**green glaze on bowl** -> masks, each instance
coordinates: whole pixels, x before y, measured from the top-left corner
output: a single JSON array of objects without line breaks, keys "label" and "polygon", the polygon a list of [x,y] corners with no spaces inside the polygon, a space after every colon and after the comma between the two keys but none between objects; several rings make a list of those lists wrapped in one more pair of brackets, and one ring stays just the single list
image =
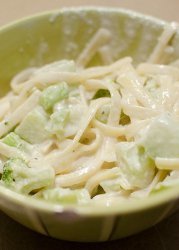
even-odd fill
[{"label": "green glaze on bowl", "polygon": [[[132,56],[135,63],[146,60],[154,47],[166,23],[157,19],[121,9],[99,8],[72,8],[44,13],[15,22],[0,29],[0,96],[2,96],[8,91],[10,79],[18,72],[30,66],[39,66],[60,59],[75,59],[95,32],[100,28],[107,28],[112,32],[113,38],[110,44],[111,50],[114,60],[124,56]],[[157,223],[177,209],[178,205],[179,190],[178,187],[162,191],[158,193],[154,194],[150,197],[135,201],[121,202],[113,204],[113,206],[92,205],[81,207],[74,207],[64,208],[59,205],[51,204],[18,194],[4,187],[0,186],[0,209],[17,221],[30,228],[40,233],[61,239],[75,241],[101,241],[112,240],[131,235],[147,228]],[[179,58],[179,37],[177,33],[171,42],[175,52],[172,59]],[[93,61],[93,64],[100,64],[100,60],[97,56]]]}]

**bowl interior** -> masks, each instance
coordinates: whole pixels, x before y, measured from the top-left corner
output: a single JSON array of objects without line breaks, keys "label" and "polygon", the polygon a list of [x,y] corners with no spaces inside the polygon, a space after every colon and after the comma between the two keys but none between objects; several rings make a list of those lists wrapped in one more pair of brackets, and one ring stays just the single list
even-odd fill
[{"label": "bowl interior", "polygon": [[[128,11],[119,9],[91,8],[78,8],[76,9],[64,9],[38,15],[15,22],[0,29],[0,93],[1,97],[7,91],[9,82],[13,75],[25,68],[32,66],[39,66],[60,59],[75,59],[96,31],[101,27],[109,29],[112,34],[113,38],[110,44],[111,53],[114,60],[127,55],[132,56],[135,62],[145,61],[155,45],[165,23],[157,19],[145,16]],[[92,64],[100,64],[99,57],[97,56],[93,59]]]}]

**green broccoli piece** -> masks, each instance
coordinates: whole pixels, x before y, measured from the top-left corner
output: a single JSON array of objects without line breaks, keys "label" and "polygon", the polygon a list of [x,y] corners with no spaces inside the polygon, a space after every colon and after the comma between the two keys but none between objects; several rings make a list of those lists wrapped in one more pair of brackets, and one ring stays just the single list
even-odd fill
[{"label": "green broccoli piece", "polygon": [[68,188],[52,188],[54,189],[49,189],[45,190],[42,192],[42,196],[45,200],[50,201],[55,203],[68,204],[82,204],[86,203],[90,200],[90,196],[87,190],[83,189],[80,189],[72,190]]},{"label": "green broccoli piece", "polygon": [[27,152],[27,153],[32,151],[32,145],[28,143],[24,140],[23,139],[22,140],[20,136],[13,132],[12,132],[8,134],[2,139],[2,142],[9,146],[14,147],[22,151]]},{"label": "green broccoli piece", "polygon": [[54,104],[55,104],[60,101],[67,98],[68,96],[69,90],[68,85],[64,82],[61,83],[56,85],[54,85],[50,86],[43,91],[42,93],[42,97],[40,99],[40,104],[44,109],[48,111],[52,108],[53,108]]},{"label": "green broccoli piece", "polygon": [[14,190],[21,192],[25,194],[28,194],[33,191],[39,189],[50,186],[53,184],[55,176],[54,171],[52,168],[30,168],[25,161],[19,158],[10,158],[9,160],[5,162],[3,170],[2,178],[1,180],[2,184],[7,185]]},{"label": "green broccoli piece", "polygon": [[27,115],[24,119],[15,130],[16,134],[17,134],[26,141],[32,144],[37,144],[42,142],[50,138],[50,135],[45,128],[46,125],[48,121],[48,117],[46,113],[44,112],[43,108],[39,106],[35,109],[27,114]]},{"label": "green broccoli piece", "polygon": [[13,132],[10,133],[2,139],[2,142],[8,145],[9,146],[19,148],[19,147],[21,144],[21,139],[18,135]]},{"label": "green broccoli piece", "polygon": [[13,171],[11,167],[9,166],[8,162],[4,164],[2,178],[1,178],[4,183],[8,185],[10,185],[13,181]]},{"label": "green broccoli piece", "polygon": [[63,108],[58,111],[54,113],[50,116],[50,120],[45,127],[48,132],[52,134],[56,134],[59,138],[60,137],[63,135],[64,131],[64,129],[66,125],[70,118],[70,112],[68,108]]}]

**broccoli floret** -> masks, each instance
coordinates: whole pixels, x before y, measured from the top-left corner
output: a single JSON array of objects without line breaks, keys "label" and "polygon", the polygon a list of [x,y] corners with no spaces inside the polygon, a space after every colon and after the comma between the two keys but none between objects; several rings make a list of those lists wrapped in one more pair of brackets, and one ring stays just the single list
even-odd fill
[{"label": "broccoli floret", "polygon": [[40,107],[38,107],[29,113],[27,115],[24,119],[15,130],[16,134],[17,134],[26,141],[32,144],[37,144],[42,142],[50,138],[50,134],[45,130],[45,127],[48,121],[48,117],[46,113],[44,112],[43,108],[39,106]]},{"label": "broccoli floret", "polygon": [[32,151],[32,145],[28,143],[24,140],[23,139],[22,140],[20,136],[13,132],[12,132],[8,134],[2,139],[2,142],[9,146],[14,147],[22,151],[27,152],[27,153]]},{"label": "broccoli floret", "polygon": [[59,138],[60,137],[63,135],[65,127],[70,118],[70,112],[68,108],[63,108],[58,111],[54,113],[50,116],[50,120],[45,127],[48,132],[52,134],[56,134]]},{"label": "broccoli floret", "polygon": [[21,139],[20,138],[20,137],[13,132],[10,133],[6,136],[4,137],[2,141],[4,141],[2,142],[12,147],[16,147],[19,148]]},{"label": "broccoli floret", "polygon": [[42,197],[46,200],[54,203],[69,204],[83,204],[89,202],[90,198],[90,196],[87,190],[86,189],[82,189],[72,190],[68,188],[60,188],[61,187],[57,188],[49,189],[43,191],[42,193]]},{"label": "broccoli floret", "polygon": [[61,83],[56,85],[53,85],[47,88],[42,92],[42,96],[40,100],[40,103],[45,110],[50,110],[54,105],[55,104],[60,101],[67,98],[68,96],[69,90],[68,85],[64,82]]},{"label": "broccoli floret", "polygon": [[12,183],[13,181],[13,173],[12,169],[9,165],[7,161],[4,165],[3,169],[2,180],[4,183],[8,185]]},{"label": "broccoli floret", "polygon": [[46,187],[47,187],[53,184],[55,176],[54,171],[52,168],[38,168],[40,169],[34,168],[30,168],[25,161],[19,158],[10,158],[4,165],[3,172],[1,182],[2,184],[7,185],[14,190],[27,194],[29,194],[31,191]]}]

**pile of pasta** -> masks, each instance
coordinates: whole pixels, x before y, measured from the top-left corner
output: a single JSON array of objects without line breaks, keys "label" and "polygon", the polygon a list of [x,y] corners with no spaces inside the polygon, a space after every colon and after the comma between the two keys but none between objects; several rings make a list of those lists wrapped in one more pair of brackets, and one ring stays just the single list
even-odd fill
[{"label": "pile of pasta", "polygon": [[[134,66],[131,57],[126,57],[113,62],[108,44],[111,38],[110,30],[99,29],[75,62],[68,60],[63,60],[49,64],[39,68],[29,68],[21,72],[11,80],[11,89],[7,95],[0,99],[0,162],[1,184],[18,192],[41,199],[62,204],[87,204],[93,201],[103,201],[119,199],[130,199],[144,197],[162,188],[179,184],[179,146],[179,100],[179,61],[164,66],[162,59],[168,47],[169,42],[176,32],[177,25],[172,23],[165,28],[157,44],[147,62]],[[88,68],[88,64],[97,52],[105,65]]]}]

